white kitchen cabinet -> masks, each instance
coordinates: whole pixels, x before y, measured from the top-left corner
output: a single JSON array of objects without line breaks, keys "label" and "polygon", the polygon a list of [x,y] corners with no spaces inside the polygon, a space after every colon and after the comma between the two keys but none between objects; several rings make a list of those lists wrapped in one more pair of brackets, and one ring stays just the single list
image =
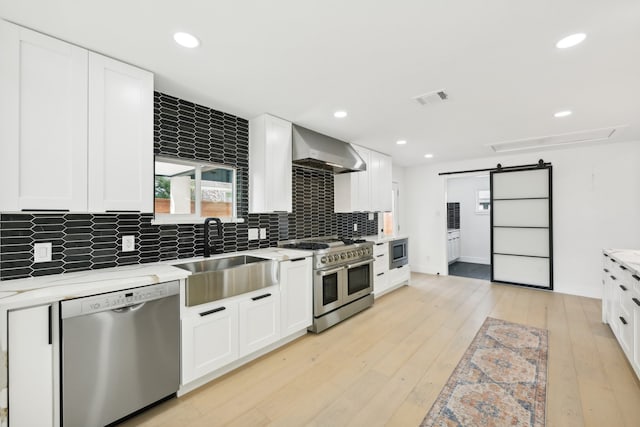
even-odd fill
[{"label": "white kitchen cabinet", "polygon": [[3,186],[0,196],[0,211],[37,210],[54,210],[87,211],[87,50],[0,20],[0,110],[0,180]]},{"label": "white kitchen cabinet", "polygon": [[0,94],[0,179],[5,187],[0,194],[0,211],[37,210],[58,210],[74,212],[134,211],[153,212],[153,74],[48,36],[0,20]]},{"label": "white kitchen cabinet", "polygon": [[447,240],[448,239],[447,245],[448,261],[449,265],[454,262],[461,257],[460,230],[452,230],[448,232]]},{"label": "white kitchen cabinet", "polygon": [[254,296],[247,297],[239,301],[239,355],[242,357],[261,349],[266,346],[280,339],[280,296],[278,288],[274,287],[265,288],[262,292]]},{"label": "white kitchen cabinet", "polygon": [[89,188],[88,208],[89,212],[122,211],[138,211],[148,213],[153,213],[153,74],[149,72],[95,53],[89,53],[89,86],[88,101],[89,109],[88,160]]},{"label": "white kitchen cabinet", "polygon": [[391,157],[371,150],[370,157],[370,162],[372,166],[370,185],[371,206],[373,211],[381,211],[390,212],[392,209],[392,166]]},{"label": "white kitchen cabinet", "polygon": [[249,124],[249,213],[292,212],[292,123],[268,114],[264,114],[251,120]]},{"label": "white kitchen cabinet", "polygon": [[238,358],[238,330],[238,301],[227,301],[211,305],[208,305],[197,312],[190,313],[182,318],[182,353],[181,357],[182,369],[182,384],[186,384],[232,362]]},{"label": "white kitchen cabinet", "polygon": [[8,364],[8,382],[10,387],[8,407],[9,422],[11,427],[54,426],[54,357],[52,310],[52,305],[45,305],[36,307],[10,311],[8,315],[8,345],[9,349]]},{"label": "white kitchen cabinet", "polygon": [[334,176],[334,212],[352,212],[363,211],[367,212],[388,211],[392,210],[392,177],[391,173],[392,169],[391,157],[353,144],[354,149],[363,159],[367,165],[367,171],[340,174]]},{"label": "white kitchen cabinet", "polygon": [[281,335],[286,336],[297,332],[311,326],[313,318],[312,307],[313,302],[312,287],[312,258],[309,257],[280,262],[281,324]]},{"label": "white kitchen cabinet", "polygon": [[376,297],[385,293],[390,288],[389,273],[389,244],[386,242],[379,242],[374,244],[373,249],[374,262],[373,266],[374,278],[374,294]]},{"label": "white kitchen cabinet", "polygon": [[603,285],[602,314],[603,322],[608,323],[637,376],[640,378],[640,272],[632,271],[613,255],[605,253],[603,261]]}]

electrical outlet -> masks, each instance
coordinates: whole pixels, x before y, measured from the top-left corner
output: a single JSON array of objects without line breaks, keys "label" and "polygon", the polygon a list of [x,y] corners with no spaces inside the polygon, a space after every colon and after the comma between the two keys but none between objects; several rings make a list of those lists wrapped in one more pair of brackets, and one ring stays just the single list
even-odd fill
[{"label": "electrical outlet", "polygon": [[135,250],[135,236],[129,235],[127,236],[123,236],[122,239],[122,252],[130,252]]},{"label": "electrical outlet", "polygon": [[48,262],[52,261],[52,243],[49,242],[45,243],[34,243],[34,263]]},{"label": "electrical outlet", "polygon": [[259,238],[259,229],[257,228],[250,228],[248,231],[248,240],[252,241],[253,240],[258,240]]},{"label": "electrical outlet", "polygon": [[260,239],[266,239],[266,228],[260,228]]},{"label": "electrical outlet", "polygon": [[357,223],[354,223],[353,226],[353,231],[358,231],[358,228]]}]

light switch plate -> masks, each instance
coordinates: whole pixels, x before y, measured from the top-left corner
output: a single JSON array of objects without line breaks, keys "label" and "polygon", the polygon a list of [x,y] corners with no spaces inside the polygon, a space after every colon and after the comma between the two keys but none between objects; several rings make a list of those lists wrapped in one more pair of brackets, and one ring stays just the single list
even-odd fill
[{"label": "light switch plate", "polygon": [[266,228],[260,228],[260,239],[266,239]]},{"label": "light switch plate", "polygon": [[122,239],[122,252],[131,252],[135,250],[135,236],[129,235],[127,236],[123,236]]},{"label": "light switch plate", "polygon": [[34,263],[49,262],[52,260],[52,243],[49,242],[45,243],[34,243]]},{"label": "light switch plate", "polygon": [[258,240],[259,236],[259,229],[257,228],[250,228],[248,231],[248,240],[252,241],[253,240]]}]

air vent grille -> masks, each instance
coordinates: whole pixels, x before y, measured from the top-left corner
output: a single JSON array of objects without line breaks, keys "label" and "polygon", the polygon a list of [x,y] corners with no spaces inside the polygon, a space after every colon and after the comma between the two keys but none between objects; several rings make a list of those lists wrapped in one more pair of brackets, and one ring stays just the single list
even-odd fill
[{"label": "air vent grille", "polygon": [[414,97],[415,101],[419,103],[420,105],[424,106],[441,103],[449,99],[449,95],[448,95],[443,88],[442,90],[435,91],[427,93]]},{"label": "air vent grille", "polygon": [[572,144],[580,144],[606,140],[610,138],[616,131],[627,126],[617,126],[605,128],[597,129],[532,138],[489,144],[495,153],[534,149],[541,149]]}]

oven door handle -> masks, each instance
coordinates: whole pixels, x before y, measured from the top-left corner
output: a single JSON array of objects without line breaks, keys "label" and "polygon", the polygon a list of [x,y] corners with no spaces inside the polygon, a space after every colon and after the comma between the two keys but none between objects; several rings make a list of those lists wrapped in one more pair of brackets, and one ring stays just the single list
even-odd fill
[{"label": "oven door handle", "polygon": [[343,266],[341,267],[329,270],[323,271],[317,271],[317,274],[321,275],[319,276],[324,276],[328,275],[333,274],[342,270],[344,270],[345,266]]},{"label": "oven door handle", "polygon": [[361,266],[367,264],[373,263],[373,260],[367,260],[365,261],[360,262],[353,264],[351,264],[347,265],[348,270],[349,269]]}]

